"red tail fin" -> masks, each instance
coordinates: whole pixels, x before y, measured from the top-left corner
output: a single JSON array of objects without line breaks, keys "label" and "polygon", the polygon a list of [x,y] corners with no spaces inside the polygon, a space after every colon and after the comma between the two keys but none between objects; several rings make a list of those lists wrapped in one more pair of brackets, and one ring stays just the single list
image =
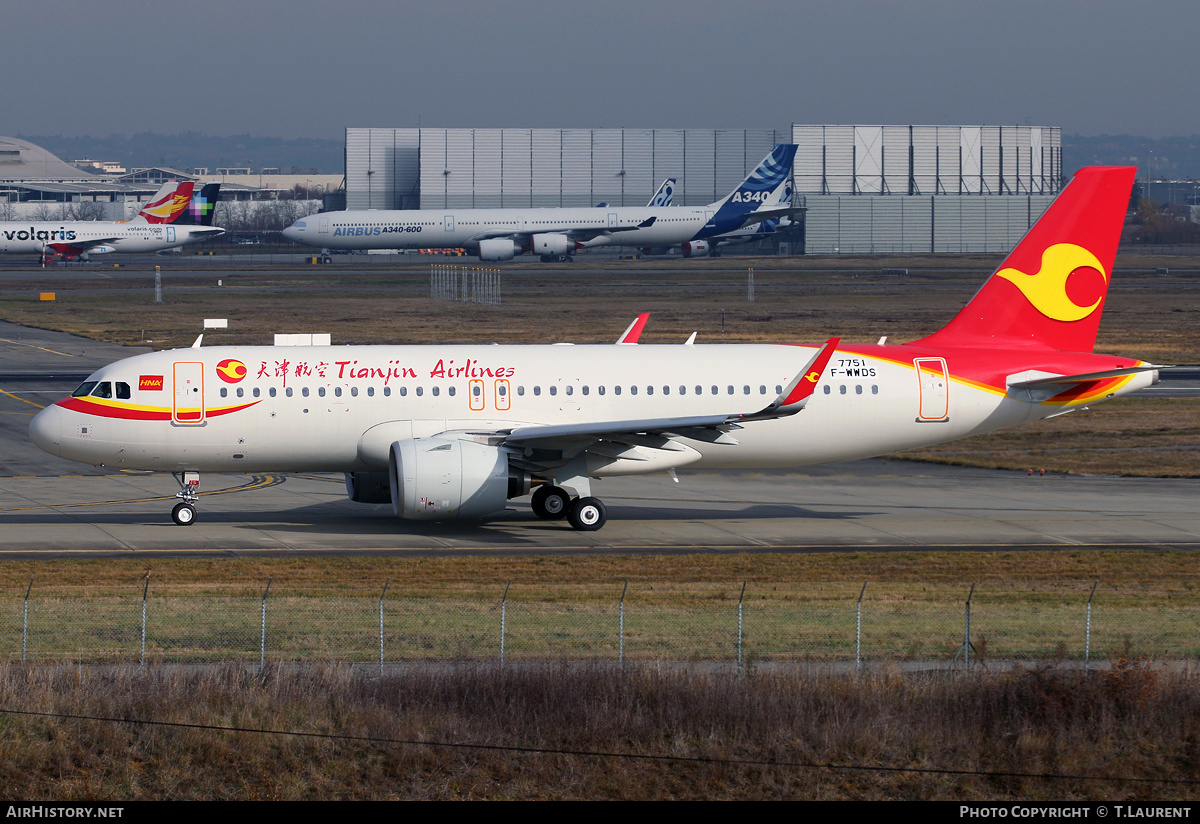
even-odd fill
[{"label": "red tail fin", "polygon": [[1132,167],[1091,167],[1081,169],[963,310],[941,330],[916,343],[946,346],[1035,346],[1064,351],[1092,352],[1136,170]]},{"label": "red tail fin", "polygon": [[139,216],[152,224],[158,224],[171,223],[188,205],[192,197],[194,183],[189,181],[165,184],[153,198],[139,211]]}]

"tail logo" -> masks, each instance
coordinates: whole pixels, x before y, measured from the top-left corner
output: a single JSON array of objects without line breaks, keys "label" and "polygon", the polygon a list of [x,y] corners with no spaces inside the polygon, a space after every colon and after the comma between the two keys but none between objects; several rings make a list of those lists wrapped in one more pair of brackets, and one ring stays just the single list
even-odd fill
[{"label": "tail logo", "polygon": [[221,380],[227,383],[238,383],[246,377],[247,372],[247,368],[243,362],[233,359],[226,359],[217,364],[215,368]]},{"label": "tail logo", "polygon": [[[1035,309],[1050,319],[1065,322],[1079,321],[1091,315],[1101,304],[1108,277],[1103,266],[1091,252],[1073,243],[1059,243],[1049,247],[1043,252],[1041,266],[1037,273],[1031,275],[1013,268],[1000,269],[995,275],[1013,283]],[[1096,299],[1088,306],[1072,298],[1081,298],[1086,301],[1094,295]],[[1100,284],[1095,283],[1095,275],[1099,275]]]}]

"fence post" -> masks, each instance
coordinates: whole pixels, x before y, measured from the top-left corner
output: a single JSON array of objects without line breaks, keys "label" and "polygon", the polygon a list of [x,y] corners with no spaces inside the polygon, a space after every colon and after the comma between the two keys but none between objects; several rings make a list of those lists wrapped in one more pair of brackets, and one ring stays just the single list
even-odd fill
[{"label": "fence post", "polygon": [[861,622],[862,602],[867,584],[865,580],[859,595],[856,608],[856,669],[861,671]]},{"label": "fence post", "polygon": [[624,603],[628,586],[628,581],[626,578],[619,604],[619,663],[623,666],[624,657],[623,653],[624,643]]},{"label": "fence post", "polygon": [[753,268],[748,268],[748,274],[747,297],[747,302],[755,302],[754,283],[754,272]]},{"label": "fence post", "polygon": [[507,597],[511,583],[510,579],[507,584],[502,598],[501,609],[500,640],[500,663],[503,667],[505,660],[505,644],[506,622],[506,607]]},{"label": "fence post", "polygon": [[1094,584],[1088,599],[1086,610],[1085,637],[1085,666],[1090,663],[1090,636],[1092,605],[1095,592],[1098,586],[1098,580]]},{"label": "fence post", "polygon": [[379,671],[382,676],[384,664],[384,624],[383,609],[384,599],[390,581],[390,577],[385,580],[385,585],[379,599],[378,609],[379,617]]},{"label": "fence post", "polygon": [[141,658],[140,662],[143,667],[145,663],[146,626],[147,622],[147,595],[150,573],[147,572],[144,579],[144,584],[142,601],[141,644]]},{"label": "fence post", "polygon": [[24,598],[23,611],[22,648],[22,663],[26,663],[27,647],[28,619],[28,603],[33,581],[32,575]]},{"label": "fence post", "polygon": [[737,651],[737,671],[740,676],[742,672],[743,660],[743,611],[744,595],[747,582],[745,579],[739,596],[738,611]]},{"label": "fence post", "polygon": [[[970,672],[970,651],[972,646],[970,640],[971,610],[971,605],[974,589],[976,585],[972,584],[965,603],[964,636],[964,640],[960,651],[963,655],[967,672]],[[956,652],[955,659],[959,656]]]},{"label": "fence post", "polygon": [[260,641],[260,669],[265,669],[265,644],[266,622],[266,606],[267,598],[274,576],[268,578],[268,582],[261,601],[261,618]]}]

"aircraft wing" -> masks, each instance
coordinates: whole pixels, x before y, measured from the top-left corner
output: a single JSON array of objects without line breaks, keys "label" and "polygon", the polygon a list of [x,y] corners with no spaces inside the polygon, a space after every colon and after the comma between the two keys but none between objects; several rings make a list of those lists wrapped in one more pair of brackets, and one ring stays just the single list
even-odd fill
[{"label": "aircraft wing", "polygon": [[504,434],[503,444],[507,446],[558,449],[583,451],[595,442],[610,441],[632,445],[655,446],[679,437],[719,444],[734,444],[738,442],[727,433],[742,428],[743,423],[787,417],[800,412],[810,399],[840,339],[832,338],[823,345],[770,404],[756,412],[680,417],[658,418],[518,427]]},{"label": "aircraft wing", "polygon": [[49,242],[45,244],[46,248],[53,249],[56,253],[64,255],[77,255],[85,253],[94,247],[113,243],[122,239],[118,236],[111,237],[91,238],[84,242]]}]

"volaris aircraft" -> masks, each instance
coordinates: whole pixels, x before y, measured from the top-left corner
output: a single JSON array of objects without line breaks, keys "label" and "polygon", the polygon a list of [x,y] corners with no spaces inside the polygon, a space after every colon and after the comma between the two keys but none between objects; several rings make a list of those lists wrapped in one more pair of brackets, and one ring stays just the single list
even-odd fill
[{"label": "volaris aircraft", "polygon": [[644,316],[620,337],[624,345],[478,345],[259,347],[194,348],[139,355],[99,369],[72,394],[37,414],[29,429],[34,442],[50,453],[80,462],[130,469],[172,471],[182,488],[172,516],[179,525],[193,523],[200,472],[344,472],[349,498],[363,503],[389,503],[396,516],[417,521],[488,518],[504,511],[508,500],[531,494],[532,510],[543,519],[567,518],[575,529],[599,530],[608,514],[592,489],[594,478],[690,469],[791,467],[869,457],[943,442],[1068,412],[1157,383],[1158,367],[1132,358],[1092,353],[1134,176],[1134,168],[1083,168],[973,298],[944,328],[923,339],[896,345],[844,344],[834,337],[819,345],[635,345]]},{"label": "volaris aircraft", "polygon": [[17,253],[38,254],[45,263],[56,257],[87,260],[94,254],[154,252],[206,240],[224,233],[224,229],[212,226],[213,210],[219,194],[220,183],[207,184],[196,194],[192,182],[172,182],[164,185],[137,215],[129,221],[18,221],[0,223],[0,253]]}]

